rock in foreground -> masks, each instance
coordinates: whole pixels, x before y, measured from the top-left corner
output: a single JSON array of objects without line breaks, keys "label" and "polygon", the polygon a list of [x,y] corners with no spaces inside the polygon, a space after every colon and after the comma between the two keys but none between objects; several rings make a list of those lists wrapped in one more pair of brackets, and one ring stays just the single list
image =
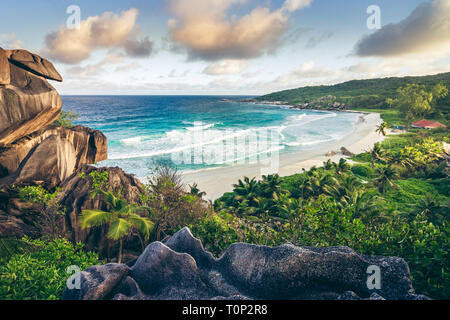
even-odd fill
[{"label": "rock in foreground", "polygon": [[[239,299],[330,299],[349,300],[369,299],[374,300],[389,299],[398,300],[427,299],[427,297],[414,294],[407,263],[402,259],[395,257],[380,257],[360,255],[351,249],[346,247],[315,248],[309,247],[299,247],[289,244],[273,248],[242,243],[232,244],[218,260],[205,251],[200,241],[193,236],[188,228],[184,228],[171,237],[161,242],[152,242],[129,269],[123,265],[110,265],[93,267],[82,272],[81,289],[65,289],[62,299],[90,299],[139,300],[154,299],[158,300]],[[368,279],[372,274],[367,272],[370,266],[376,266],[380,271],[380,288],[368,289]],[[118,269],[127,271],[117,273]]]}]

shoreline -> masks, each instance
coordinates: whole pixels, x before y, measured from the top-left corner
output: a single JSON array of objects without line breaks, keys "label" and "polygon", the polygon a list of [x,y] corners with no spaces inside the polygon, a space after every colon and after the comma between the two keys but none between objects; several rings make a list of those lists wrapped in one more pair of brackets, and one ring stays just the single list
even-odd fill
[{"label": "shoreline", "polygon": [[[263,164],[241,164],[228,167],[213,168],[186,173],[182,173],[183,181],[187,184],[197,183],[200,190],[207,193],[205,199],[214,201],[225,193],[233,190],[233,185],[245,176],[259,180],[263,174],[277,173],[282,177],[292,175],[297,173],[301,173],[303,169],[307,170],[314,166],[320,167],[329,159],[334,162],[338,162],[340,158],[349,158],[341,154],[340,149],[344,147],[351,152],[355,154],[361,153],[370,150],[376,142],[382,142],[385,137],[375,132],[377,126],[383,122],[379,113],[366,113],[359,112],[365,121],[356,123],[352,132],[348,135],[338,140],[324,145],[319,148],[312,150],[306,150],[285,154],[279,154],[278,167],[270,170]],[[335,156],[325,156],[331,150],[337,153]]]}]

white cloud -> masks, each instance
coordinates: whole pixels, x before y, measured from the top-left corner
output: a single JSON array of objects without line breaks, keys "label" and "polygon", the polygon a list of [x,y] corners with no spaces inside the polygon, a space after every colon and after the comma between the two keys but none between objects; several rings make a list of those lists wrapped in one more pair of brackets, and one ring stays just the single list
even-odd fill
[{"label": "white cloud", "polygon": [[84,66],[74,66],[67,69],[65,73],[66,74],[71,77],[85,78],[99,75],[104,71],[104,67],[108,65],[114,64],[118,64],[124,62],[125,58],[123,54],[114,54],[110,53],[99,62],[98,63],[88,64]]},{"label": "white cloud", "polygon": [[0,46],[4,48],[5,49],[22,49],[24,45],[22,41],[17,39],[15,33],[10,33],[12,34],[0,34]]},{"label": "white cloud", "polygon": [[229,19],[227,15],[230,8],[234,5],[241,4],[244,0],[170,0],[170,11],[176,17],[168,21],[170,39],[177,45],[185,48],[191,59],[200,59],[216,61],[226,59],[246,59],[260,56],[266,53],[275,51],[280,42],[280,38],[288,28],[288,21],[291,13],[311,4],[312,0],[287,0],[280,9],[272,11],[266,7],[257,7],[247,14],[241,17],[233,15]]},{"label": "white cloud", "polygon": [[119,15],[111,12],[106,12],[101,16],[91,16],[81,22],[79,28],[69,29],[64,25],[58,31],[48,34],[45,39],[46,47],[42,53],[47,57],[54,60],[69,64],[76,64],[88,59],[93,51],[97,49],[114,48],[123,48],[131,56],[148,56],[151,52],[152,48],[152,44],[147,37],[141,40],[137,39],[136,22],[138,14],[138,9],[131,8],[130,10],[124,11]]},{"label": "white cloud", "polygon": [[203,73],[210,75],[224,75],[237,74],[241,72],[248,66],[249,62],[245,60],[220,60],[222,61],[215,62],[206,67],[203,71]]},{"label": "white cloud", "polygon": [[312,4],[313,0],[286,0],[283,6],[285,9],[291,12],[310,6]]}]

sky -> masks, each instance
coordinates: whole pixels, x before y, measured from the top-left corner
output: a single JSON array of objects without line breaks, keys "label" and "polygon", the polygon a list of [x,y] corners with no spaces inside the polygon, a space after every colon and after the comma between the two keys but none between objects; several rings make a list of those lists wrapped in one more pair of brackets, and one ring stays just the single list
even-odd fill
[{"label": "sky", "polygon": [[0,13],[0,47],[7,49],[26,49],[52,61],[65,80],[61,83],[52,83],[61,94],[70,95],[136,94],[141,95],[256,95],[305,86],[333,84],[355,79],[432,74],[450,71],[450,0],[344,0],[125,0],[121,1],[49,0],[34,0],[10,1],[0,0],[3,4]]}]

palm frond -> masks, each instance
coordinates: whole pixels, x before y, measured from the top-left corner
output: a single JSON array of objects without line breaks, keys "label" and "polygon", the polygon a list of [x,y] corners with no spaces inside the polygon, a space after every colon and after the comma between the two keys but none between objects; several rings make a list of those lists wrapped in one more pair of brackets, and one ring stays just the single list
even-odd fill
[{"label": "palm frond", "polygon": [[107,236],[108,238],[113,240],[117,240],[128,234],[129,234],[132,224],[128,221],[122,218],[118,218],[111,223]]},{"label": "palm frond", "polygon": [[116,217],[117,216],[113,213],[99,210],[83,210],[81,215],[80,218],[81,227],[84,229],[89,227],[93,227],[103,225],[103,224],[112,222]]},{"label": "palm frond", "polygon": [[143,217],[140,216],[136,214],[132,214],[129,218],[129,220],[133,226],[135,226],[144,236],[146,240],[147,240],[154,226],[154,224],[150,219]]},{"label": "palm frond", "polygon": [[0,238],[0,259],[4,259],[7,260],[14,255],[32,251],[32,250],[36,249],[36,245],[30,243],[26,241],[20,239],[9,237],[7,238]]}]

